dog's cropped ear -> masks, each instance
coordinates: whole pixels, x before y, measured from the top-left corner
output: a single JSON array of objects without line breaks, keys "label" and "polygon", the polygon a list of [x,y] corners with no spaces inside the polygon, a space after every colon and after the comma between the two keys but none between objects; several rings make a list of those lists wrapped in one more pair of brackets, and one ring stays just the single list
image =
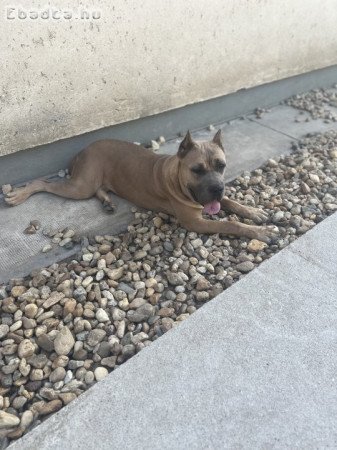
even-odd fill
[{"label": "dog's cropped ear", "polygon": [[184,158],[187,154],[196,144],[194,140],[192,138],[189,130],[188,130],[186,135],[182,142],[180,144],[177,154],[178,157],[182,159],[183,158]]},{"label": "dog's cropped ear", "polygon": [[224,149],[222,141],[222,132],[220,128],[215,135],[213,139],[213,142],[219,146],[223,151]]}]

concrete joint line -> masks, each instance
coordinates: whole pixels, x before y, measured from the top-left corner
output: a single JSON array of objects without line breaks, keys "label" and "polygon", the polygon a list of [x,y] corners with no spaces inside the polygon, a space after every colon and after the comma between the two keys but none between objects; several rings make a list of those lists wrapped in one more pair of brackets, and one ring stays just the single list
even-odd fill
[{"label": "concrete joint line", "polygon": [[260,122],[252,118],[248,117],[248,120],[263,127],[273,131],[281,135],[283,135],[297,141],[301,140],[300,139],[295,137],[291,135],[276,129]]}]

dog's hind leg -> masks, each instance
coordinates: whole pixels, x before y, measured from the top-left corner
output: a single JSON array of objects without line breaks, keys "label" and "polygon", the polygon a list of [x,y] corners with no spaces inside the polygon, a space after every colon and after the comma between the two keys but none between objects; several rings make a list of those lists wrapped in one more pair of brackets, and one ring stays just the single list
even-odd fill
[{"label": "dog's hind leg", "polygon": [[35,180],[24,187],[18,188],[8,193],[5,199],[6,203],[11,206],[15,206],[22,203],[32,195],[38,192],[45,192],[52,193],[59,196],[72,199],[87,199],[95,195],[97,188],[77,178],[78,179],[71,179],[60,182],[50,182],[42,180]]},{"label": "dog's hind leg", "polygon": [[103,206],[104,209],[108,212],[114,212],[116,207],[109,195],[107,191],[105,191],[101,186],[96,192],[95,194],[98,199],[102,202]]}]

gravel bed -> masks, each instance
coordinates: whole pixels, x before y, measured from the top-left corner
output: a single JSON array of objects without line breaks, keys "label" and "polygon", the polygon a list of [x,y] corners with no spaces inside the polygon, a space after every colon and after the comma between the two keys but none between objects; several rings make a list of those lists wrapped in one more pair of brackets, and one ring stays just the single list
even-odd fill
[{"label": "gravel bed", "polygon": [[[269,213],[270,221],[279,227],[280,237],[277,243],[269,246],[257,240],[239,239],[216,235],[199,235],[181,228],[174,219],[163,214],[134,210],[134,221],[125,233],[118,236],[96,236],[90,239],[82,238],[82,252],[74,261],[55,264],[35,272],[25,279],[14,279],[0,287],[0,436],[2,448],[72,401],[84,391],[166,332],[187,318],[205,303],[240,279],[262,262],[289,244],[337,209],[337,132],[331,132],[324,135],[311,136],[293,145],[293,153],[278,160],[270,160],[259,169],[244,173],[227,187],[227,195],[243,203],[264,209]],[[74,233],[62,229],[56,239],[67,239],[66,244],[70,243]],[[222,212],[214,220],[242,220],[234,215],[227,216]]]},{"label": "gravel bed", "polygon": [[[337,122],[337,115],[336,110],[332,110],[330,107],[337,108],[337,83],[334,88],[326,89],[317,89],[301,94],[296,95],[285,101],[286,104],[302,111],[309,112],[312,119],[323,119],[325,123]],[[295,121],[300,122],[300,118],[296,118]],[[304,120],[309,122],[309,116]]]}]

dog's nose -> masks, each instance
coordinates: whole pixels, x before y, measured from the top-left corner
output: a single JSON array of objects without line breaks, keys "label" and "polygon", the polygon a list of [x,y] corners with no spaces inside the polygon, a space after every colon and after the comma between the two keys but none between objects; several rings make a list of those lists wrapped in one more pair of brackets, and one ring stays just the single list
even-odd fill
[{"label": "dog's nose", "polygon": [[224,189],[224,185],[222,184],[213,184],[215,185],[211,185],[209,189],[210,193],[216,196],[218,196],[222,194]]}]

